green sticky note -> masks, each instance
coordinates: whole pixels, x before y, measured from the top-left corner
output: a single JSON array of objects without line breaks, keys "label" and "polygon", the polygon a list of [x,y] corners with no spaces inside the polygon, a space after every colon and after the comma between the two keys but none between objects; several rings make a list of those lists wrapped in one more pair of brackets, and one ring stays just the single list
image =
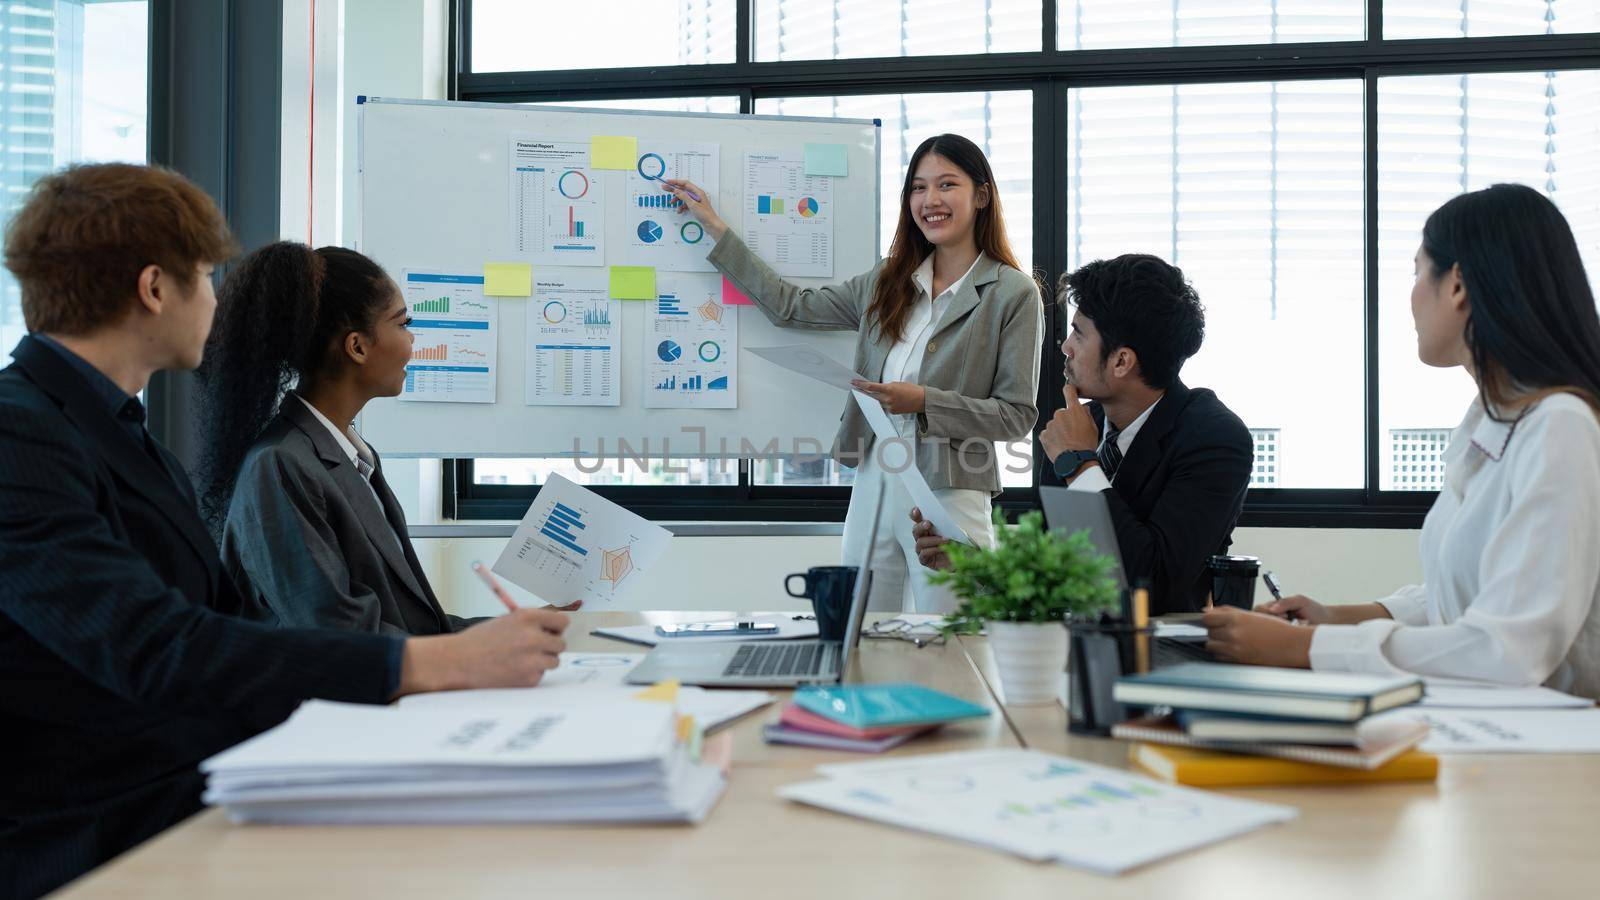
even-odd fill
[{"label": "green sticky note", "polygon": [[656,268],[647,266],[611,266],[610,271],[610,285],[609,296],[614,299],[651,301],[656,299]]},{"label": "green sticky note", "polygon": [[820,144],[806,143],[804,150],[804,174],[815,176],[832,176],[843,177],[848,176],[847,146],[842,144]]},{"label": "green sticky note", "polygon": [[484,292],[485,296],[510,297],[529,297],[531,293],[531,265],[524,263],[492,263],[484,263]]},{"label": "green sticky note", "polygon": [[638,162],[637,139],[631,136],[608,136],[596,135],[591,137],[590,169],[632,170]]}]

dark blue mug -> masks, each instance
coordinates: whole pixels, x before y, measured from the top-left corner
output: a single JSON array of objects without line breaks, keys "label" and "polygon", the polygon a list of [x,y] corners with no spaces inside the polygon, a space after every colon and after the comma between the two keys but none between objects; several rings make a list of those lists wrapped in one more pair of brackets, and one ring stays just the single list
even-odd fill
[{"label": "dark blue mug", "polygon": [[[785,590],[792,597],[811,600],[817,624],[819,639],[830,641],[844,641],[858,571],[858,567],[837,565],[812,567],[805,572],[787,575],[785,581]],[[791,586],[794,578],[801,578],[805,586],[798,592]]]}]

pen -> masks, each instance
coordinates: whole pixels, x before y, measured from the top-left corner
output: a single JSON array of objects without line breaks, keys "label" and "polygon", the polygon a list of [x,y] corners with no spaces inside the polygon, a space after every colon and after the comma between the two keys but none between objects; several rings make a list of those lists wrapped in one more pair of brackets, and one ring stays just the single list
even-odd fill
[{"label": "pen", "polygon": [[508,611],[516,611],[519,607],[512,597],[505,591],[498,581],[480,561],[472,561],[471,568],[502,603],[507,607]]},{"label": "pen", "polygon": [[[1283,601],[1283,594],[1281,588],[1277,581],[1275,574],[1271,571],[1266,571],[1263,575],[1263,580],[1275,601]],[[1297,619],[1292,611],[1286,611],[1284,614],[1285,619],[1291,623],[1296,623]]]}]

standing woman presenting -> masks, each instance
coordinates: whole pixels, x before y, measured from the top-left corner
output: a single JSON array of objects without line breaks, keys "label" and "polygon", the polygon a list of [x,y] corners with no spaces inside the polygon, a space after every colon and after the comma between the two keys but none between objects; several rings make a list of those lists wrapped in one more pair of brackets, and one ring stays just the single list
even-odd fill
[{"label": "standing woman presenting", "polygon": [[[663,183],[717,242],[707,260],[748,296],[775,325],[787,328],[857,331],[854,370],[876,380],[856,384],[890,413],[905,446],[915,448],[915,464],[946,508],[977,545],[992,546],[991,497],[1001,489],[994,443],[1026,438],[1036,422],[1043,310],[1036,282],[1021,270],[1008,243],[992,169],[980,149],[964,137],[945,133],[925,140],[912,155],[902,190],[898,224],[888,257],[868,271],[839,284],[810,290],[784,281],[725,224],[700,186],[672,179]],[[848,397],[832,455],[842,465],[858,468],[842,539],[844,564],[873,567],[875,607],[948,614],[957,604],[947,588],[928,584],[911,533],[911,500],[897,474],[906,463],[905,448],[877,448],[869,423]],[[864,547],[876,509],[882,519],[876,546]]]}]

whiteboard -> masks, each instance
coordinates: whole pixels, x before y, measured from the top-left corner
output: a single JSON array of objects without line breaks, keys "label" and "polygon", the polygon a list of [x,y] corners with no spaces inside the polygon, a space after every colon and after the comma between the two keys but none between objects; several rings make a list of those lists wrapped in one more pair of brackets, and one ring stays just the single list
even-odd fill
[{"label": "whiteboard", "polygon": [[[720,193],[715,207],[734,230],[744,235],[744,152],[803,149],[805,143],[844,144],[849,175],[833,178],[833,276],[788,279],[805,287],[837,282],[872,268],[878,257],[879,126],[873,121],[742,115],[673,113],[370,98],[358,102],[358,249],[380,263],[399,282],[407,269],[481,274],[485,262],[532,262],[514,251],[509,170],[512,136],[588,143],[592,135],[630,135],[647,140],[719,145]],[[826,453],[848,396],[749,354],[748,347],[806,343],[849,366],[856,334],[775,328],[754,306],[727,307],[739,319],[736,409],[646,409],[643,404],[649,302],[621,302],[620,397],[616,406],[530,406],[525,403],[526,321],[532,298],[499,297],[497,363],[493,403],[420,402],[387,397],[368,403],[358,424],[365,438],[387,455],[396,457],[603,456],[614,460],[621,446],[650,458],[747,457]],[[609,266],[635,264],[624,249],[633,217],[626,214],[625,171],[595,173],[605,180],[605,267],[534,266],[534,276],[606,271]],[[658,272],[658,279],[685,277],[683,273]],[[720,290],[720,274],[693,275],[713,280]]]}]

